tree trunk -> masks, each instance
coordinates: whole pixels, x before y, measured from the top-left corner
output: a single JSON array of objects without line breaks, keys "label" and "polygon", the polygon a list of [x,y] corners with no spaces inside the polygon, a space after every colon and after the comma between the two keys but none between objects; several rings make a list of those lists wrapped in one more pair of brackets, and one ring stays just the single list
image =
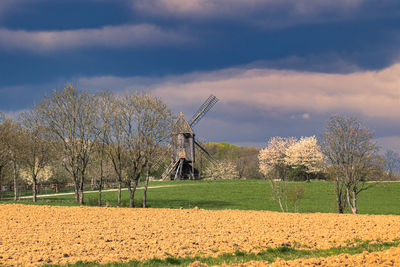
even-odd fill
[{"label": "tree trunk", "polygon": [[281,199],[282,198],[278,197],[279,206],[280,206],[282,212],[286,212],[285,211],[282,204]]},{"label": "tree trunk", "polygon": [[342,198],[343,193],[340,187],[339,181],[336,181],[336,194],[337,202],[338,212],[339,214],[343,214],[344,212],[344,201],[343,196]]},{"label": "tree trunk", "polygon": [[352,191],[351,194],[353,196],[350,196],[350,192],[348,188],[346,188],[346,196],[349,207],[350,207],[353,214],[357,214],[356,199],[356,192]]},{"label": "tree trunk", "polygon": [[[102,198],[101,200],[102,195],[100,194],[102,194],[103,178],[103,161],[101,158],[100,165],[100,175],[99,188],[98,205],[98,206],[102,206]],[[103,153],[102,156],[103,158]]]},{"label": "tree trunk", "polygon": [[80,204],[83,205],[84,203],[84,175],[82,172],[81,176],[80,187]]},{"label": "tree trunk", "polygon": [[4,199],[3,198],[3,183],[2,185],[3,174],[2,169],[3,171],[3,166],[0,166],[0,200]]},{"label": "tree trunk", "polygon": [[99,192],[98,201],[98,206],[102,206],[102,178],[100,178]]},{"label": "tree trunk", "polygon": [[37,181],[36,177],[32,177],[33,182],[32,186],[33,194],[33,202],[37,202]]},{"label": "tree trunk", "polygon": [[14,184],[14,201],[17,201],[18,192],[17,185],[17,178],[18,176],[17,165],[15,161],[13,162],[14,174],[13,180]]},{"label": "tree trunk", "polygon": [[119,183],[118,192],[118,202],[117,206],[120,207],[121,205],[121,197],[122,185],[122,181],[121,179],[117,182]]},{"label": "tree trunk", "polygon": [[149,178],[150,171],[148,170],[146,177],[146,178],[143,194],[143,208],[146,208],[147,193],[148,183],[149,185],[149,180],[150,176]]},{"label": "tree trunk", "polygon": [[134,202],[133,203],[134,194],[131,186],[131,182],[129,182],[125,185],[127,185],[129,193],[129,207],[132,208],[133,208],[134,204],[133,206]]},{"label": "tree trunk", "polygon": [[76,176],[74,178],[75,194],[75,202],[78,203],[80,202],[79,191],[79,186]]},{"label": "tree trunk", "polygon": [[353,193],[353,209],[352,207],[353,214],[357,214],[357,210],[356,199],[357,198],[356,193],[355,191],[351,192]]},{"label": "tree trunk", "polygon": [[134,207],[134,197],[135,193],[138,183],[138,179],[135,179],[134,181],[133,188],[130,183],[128,187],[130,196],[129,207],[132,208]]}]

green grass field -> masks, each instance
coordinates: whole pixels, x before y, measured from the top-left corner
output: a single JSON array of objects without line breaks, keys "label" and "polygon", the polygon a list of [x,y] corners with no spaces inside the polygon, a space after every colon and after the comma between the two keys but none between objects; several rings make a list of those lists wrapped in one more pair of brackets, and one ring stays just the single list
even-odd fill
[{"label": "green grass field", "polygon": [[[261,180],[220,180],[218,181],[171,181],[165,182],[155,181],[150,183],[151,186],[175,185],[174,187],[152,188],[148,190],[148,207],[155,208],[190,208],[197,207],[205,209],[232,209],[255,210],[264,210],[279,211],[279,207],[276,202],[272,199],[270,186],[267,181]],[[360,214],[400,214],[400,183],[378,183],[376,184],[371,184],[371,188],[360,193],[358,201],[358,209]],[[291,182],[290,187],[301,183],[305,188],[305,194],[298,204],[298,212],[336,212],[336,208],[335,195],[332,183],[324,181],[312,181],[311,183],[301,182]],[[38,204],[63,205],[75,205],[73,195],[66,195],[64,196],[59,196],[40,198]],[[116,206],[117,202],[117,192],[103,192],[103,203],[107,203],[111,206]],[[87,205],[97,205],[98,193],[89,193],[85,195],[85,201]],[[135,196],[135,205],[141,208],[143,190],[138,189]],[[122,196],[122,207],[128,206],[128,191],[124,190]],[[21,200],[20,203],[33,203],[28,200]]]}]

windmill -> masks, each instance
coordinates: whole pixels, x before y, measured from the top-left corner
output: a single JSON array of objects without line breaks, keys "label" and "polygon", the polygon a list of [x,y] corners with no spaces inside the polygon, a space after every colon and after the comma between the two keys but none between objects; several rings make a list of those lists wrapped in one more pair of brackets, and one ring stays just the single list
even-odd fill
[{"label": "windmill", "polygon": [[186,179],[196,179],[198,175],[197,171],[194,167],[195,159],[195,145],[199,148],[201,152],[205,154],[207,158],[213,161],[213,159],[209,153],[203,147],[200,143],[195,140],[195,135],[193,128],[208,111],[218,102],[218,98],[211,94],[205,102],[204,102],[193,116],[189,122],[185,120],[182,111],[172,129],[171,136],[172,162],[163,175],[163,179],[179,180]]}]

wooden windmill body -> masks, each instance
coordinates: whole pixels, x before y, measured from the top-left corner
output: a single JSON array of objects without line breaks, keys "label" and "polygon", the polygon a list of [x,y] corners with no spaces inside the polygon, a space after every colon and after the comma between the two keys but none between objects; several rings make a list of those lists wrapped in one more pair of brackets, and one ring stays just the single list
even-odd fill
[{"label": "wooden windmill body", "polygon": [[173,128],[171,135],[172,163],[163,175],[163,179],[179,180],[186,179],[198,179],[198,171],[194,168],[195,158],[195,145],[210,159],[213,159],[210,155],[195,139],[195,134],[192,127],[197,124],[202,117],[211,109],[218,100],[215,96],[211,95],[193,116],[189,123],[184,117],[181,112]]}]

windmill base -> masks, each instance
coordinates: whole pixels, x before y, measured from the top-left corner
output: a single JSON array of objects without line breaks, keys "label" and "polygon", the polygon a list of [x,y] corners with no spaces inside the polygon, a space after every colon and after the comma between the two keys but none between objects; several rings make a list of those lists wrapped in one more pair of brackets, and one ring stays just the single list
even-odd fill
[{"label": "windmill base", "polygon": [[164,179],[175,180],[194,180],[199,178],[199,174],[197,169],[192,166],[191,163],[183,159],[181,159],[173,164],[172,163],[172,168],[168,170],[167,171],[163,176]]}]

